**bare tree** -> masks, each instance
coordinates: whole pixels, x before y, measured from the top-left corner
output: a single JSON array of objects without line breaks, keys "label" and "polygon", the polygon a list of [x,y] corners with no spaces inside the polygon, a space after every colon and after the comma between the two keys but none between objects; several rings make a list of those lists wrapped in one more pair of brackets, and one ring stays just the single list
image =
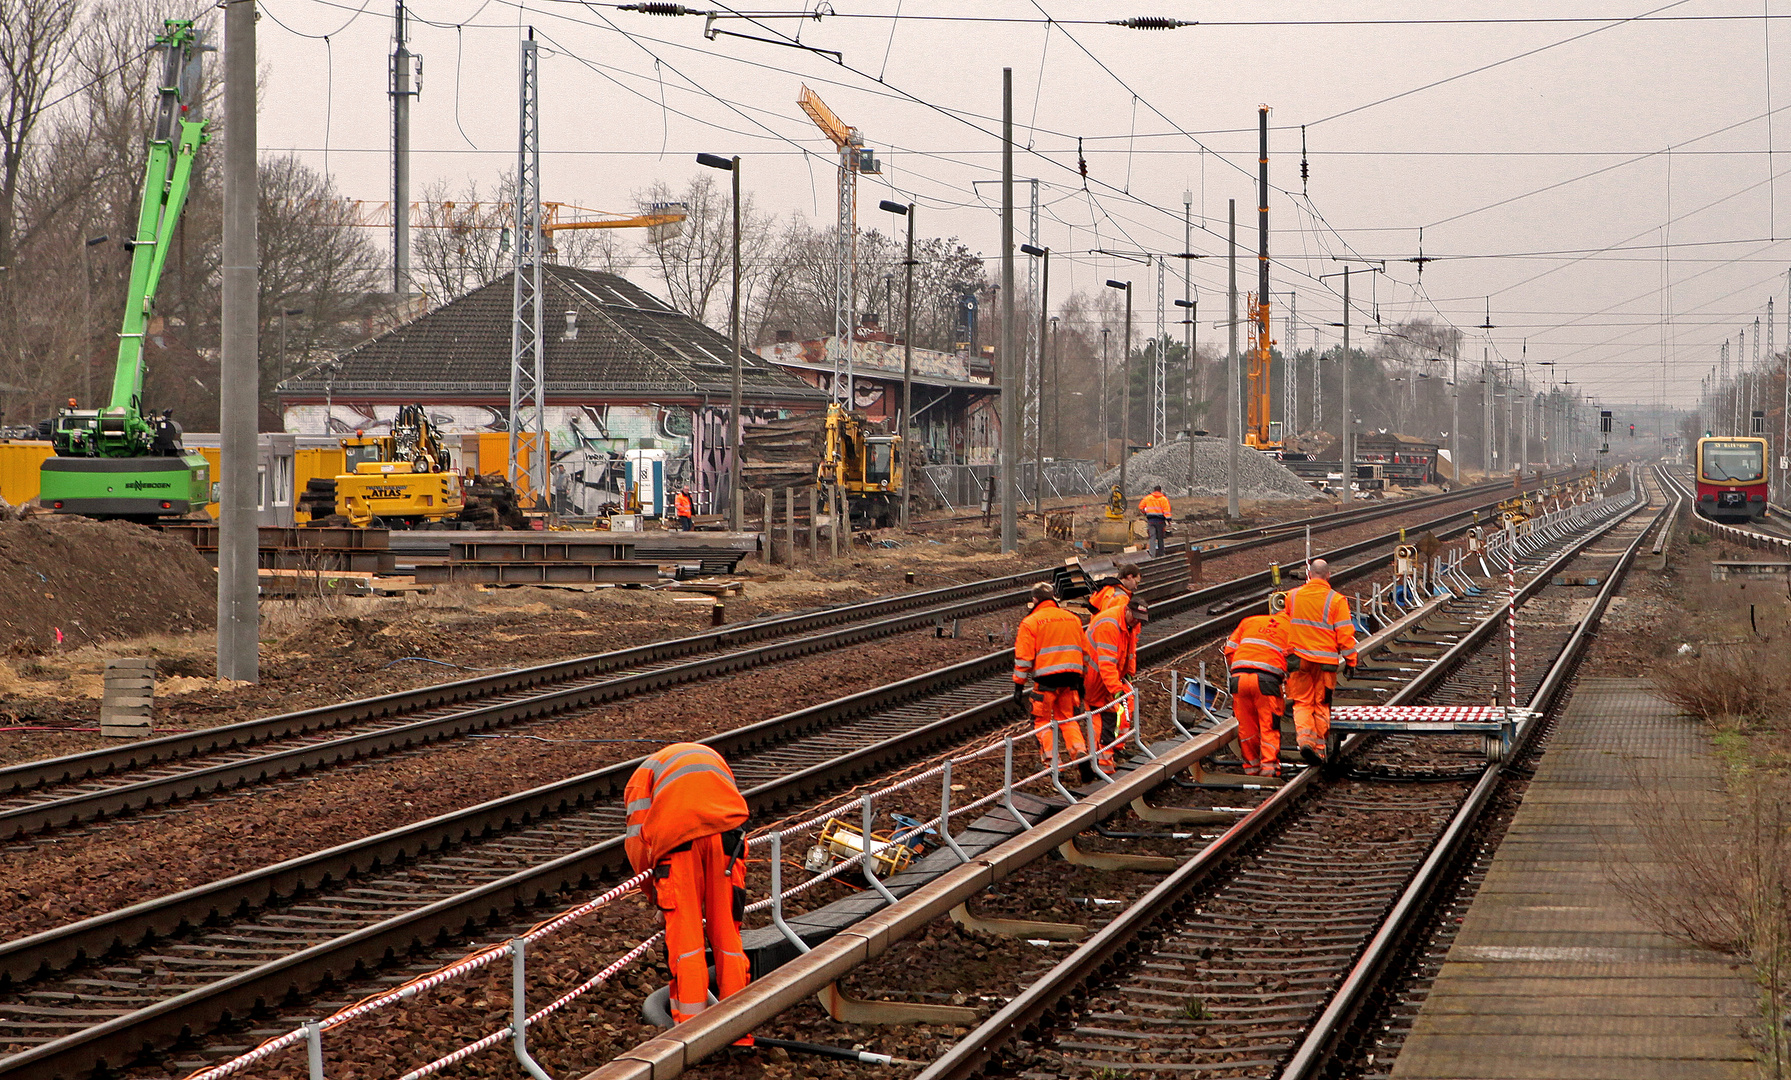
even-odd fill
[{"label": "bare tree", "polygon": [[[264,385],[271,385],[289,372],[315,359],[313,351],[333,352],[372,335],[379,302],[370,298],[377,288],[383,260],[365,231],[353,227],[348,210],[329,178],[287,155],[267,159],[259,164],[260,356]],[[285,326],[286,371],[280,371],[282,311],[302,310],[303,314]]]},{"label": "bare tree", "polygon": [[[687,215],[679,228],[649,231],[641,248],[657,274],[672,306],[714,326],[726,324],[728,299],[727,284],[731,275],[733,234],[731,195],[707,172],[695,175],[682,191],[675,193],[663,182],[635,195],[636,211],[645,214],[676,205]],[[743,194],[741,213],[743,299],[768,288],[763,262],[777,246],[776,221],[756,211],[750,194]],[[753,325],[749,300],[742,315],[743,337],[752,340],[745,330]]]},{"label": "bare tree", "polygon": [[482,192],[476,180],[470,180],[464,189],[455,192],[444,179],[423,186],[421,194],[426,210],[412,234],[413,270],[433,308],[492,281],[508,269],[514,208],[506,197],[507,177],[497,192]]},{"label": "bare tree", "polygon": [[0,266],[12,266],[18,188],[29,142],[50,103],[52,94],[73,53],[71,34],[80,10],[77,0],[0,0]]}]

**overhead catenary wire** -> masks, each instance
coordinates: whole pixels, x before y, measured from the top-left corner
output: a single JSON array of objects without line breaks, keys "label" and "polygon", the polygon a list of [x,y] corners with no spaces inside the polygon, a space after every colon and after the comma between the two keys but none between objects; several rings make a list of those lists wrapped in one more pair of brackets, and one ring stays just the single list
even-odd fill
[{"label": "overhead catenary wire", "polygon": [[[1085,195],[1084,203],[1089,212],[1078,220],[1065,213],[1069,206],[1061,207],[1049,218],[1067,229],[1089,228],[1099,232],[1116,227],[1130,231],[1141,227],[1151,235],[1148,243],[1136,245],[1141,248],[1180,248],[1181,244],[1168,241],[1167,227],[1172,224],[1179,225],[1179,207],[1174,208],[1158,205],[1121,188],[1116,191],[1102,189],[1098,176]],[[924,170],[906,170],[902,182],[917,201],[935,202],[953,209],[971,205],[972,200],[941,198],[936,192],[944,187],[960,191],[941,177],[928,177]],[[1036,138],[1031,152],[1037,156],[1051,161],[1054,166],[1073,173],[1075,189],[1081,189],[1083,180],[1080,165],[1070,163],[1076,160],[1067,144],[1076,140],[1065,135],[1066,146],[1061,159],[1042,140],[1056,136],[1035,125]],[[978,167],[972,156],[984,152],[979,150],[970,150],[941,154],[936,151],[923,151],[908,149],[903,152],[924,156],[929,160],[948,162],[955,167]],[[880,81],[877,76],[858,71],[847,64],[848,69],[872,85],[855,87],[855,91],[867,93],[881,93],[885,96],[907,100],[917,100],[916,96],[905,92],[895,93],[886,81]],[[1515,252],[1491,252],[1478,256],[1470,252],[1454,253],[1446,257],[1461,259],[1478,257],[1515,259],[1528,257],[1543,258],[1556,258],[1556,253],[1540,251],[1531,253]],[[1564,249],[1558,254],[1564,261],[1579,257],[1596,258],[1622,250],[1623,244],[1608,248]],[[1323,220],[1323,216],[1315,206],[1309,209],[1302,206],[1302,211],[1311,213],[1317,222],[1321,222],[1318,233],[1305,233],[1305,242],[1312,242],[1328,233],[1342,243],[1346,238]],[[1309,258],[1291,260],[1295,265],[1285,270],[1304,278],[1310,276],[1311,260],[1315,253],[1308,251]],[[958,117],[976,116],[974,112],[954,109],[937,103],[923,102],[928,108],[936,109],[943,114]],[[795,144],[787,143],[776,152],[802,156],[806,160],[813,151]],[[773,137],[764,133],[764,125],[748,123],[745,128],[735,128],[745,134],[766,138]],[[1116,199],[1122,199],[1128,204],[1150,212],[1143,214],[1124,213],[1112,202]],[[704,54],[738,63],[752,63],[718,50],[703,50]],[[1652,18],[1645,15],[1624,17],[1630,22],[1665,21],[1679,16],[1660,16]],[[1414,300],[1419,303],[1436,306],[1439,315],[1447,317],[1436,300],[1427,295],[1419,301],[1414,293]],[[1145,136],[1155,133],[1136,132],[1118,136],[1089,136],[1090,140],[1125,137],[1132,141],[1132,135]],[[1034,22],[1048,28],[1050,22],[1057,21],[1040,7],[1041,17]],[[616,5],[595,5],[580,2],[576,7],[588,11],[595,7],[612,7]],[[655,44],[677,48],[689,48],[679,43],[670,42]],[[788,68],[769,65],[754,65],[769,70],[788,70]],[[1309,151],[1316,157],[1328,152],[1321,147]],[[1601,29],[1620,24],[1614,17],[1609,23],[1601,23]],[[707,119],[698,119],[687,111],[683,115],[689,116],[695,122],[708,124]],[[1128,152],[1144,153],[1144,147],[1128,147]],[[1403,288],[1410,288],[1413,284],[1392,279]],[[1180,139],[1187,137],[1179,132],[1165,134]],[[1365,230],[1350,228],[1349,233],[1353,235]],[[1157,221],[1152,219],[1158,215],[1170,220]],[[1734,244],[1746,244],[1747,240],[1735,240]],[[630,33],[631,38],[644,38],[644,36]],[[934,193],[929,193],[926,188],[936,186]],[[548,6],[573,6],[567,3]],[[530,10],[536,10],[542,5],[536,4]],[[1713,155],[1725,151],[1708,151]],[[1069,20],[1070,25],[1075,25],[1077,20]],[[1744,18],[1760,18],[1759,14]],[[1539,22],[1564,20],[1532,20]],[[657,56],[653,49],[648,49],[649,53]],[[623,78],[639,78],[631,74]],[[520,10],[523,5],[511,4]],[[358,9],[343,7],[351,12]],[[667,88],[676,89],[669,82]],[[1209,237],[1211,230],[1203,230]],[[1116,213],[1123,214],[1124,222]],[[584,25],[593,25],[579,20]],[[1341,23],[1349,20],[1334,20]],[[1097,153],[1105,148],[1096,148]],[[972,127],[982,126],[972,123]],[[1278,193],[1293,194],[1283,191]],[[1327,284],[1326,291],[1331,291]]]}]

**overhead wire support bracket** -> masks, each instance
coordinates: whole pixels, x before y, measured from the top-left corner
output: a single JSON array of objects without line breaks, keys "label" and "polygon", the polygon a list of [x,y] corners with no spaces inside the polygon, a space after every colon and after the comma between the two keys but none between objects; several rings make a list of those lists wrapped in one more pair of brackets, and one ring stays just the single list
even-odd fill
[{"label": "overhead wire support bracket", "polygon": [[726,17],[724,13],[707,12],[704,30],[705,38],[712,41],[722,36],[731,37],[790,48],[829,57],[837,64],[843,65],[843,51],[826,49],[804,44],[799,41],[777,39],[739,33],[718,28],[714,24],[718,18]]}]

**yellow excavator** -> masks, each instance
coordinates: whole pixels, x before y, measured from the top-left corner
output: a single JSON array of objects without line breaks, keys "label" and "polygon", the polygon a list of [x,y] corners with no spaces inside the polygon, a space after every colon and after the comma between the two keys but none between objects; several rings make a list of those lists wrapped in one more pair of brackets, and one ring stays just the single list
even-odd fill
[{"label": "yellow excavator", "polygon": [[879,526],[888,526],[898,513],[905,478],[901,436],[874,434],[868,419],[848,412],[836,402],[829,405],[825,420],[823,455],[817,470],[817,482],[825,489],[843,498],[851,517],[875,520]]},{"label": "yellow excavator", "polygon": [[359,435],[340,440],[344,453],[344,472],[329,480],[312,480],[301,499],[300,509],[311,511],[314,521],[335,514],[357,528],[378,524],[391,528],[411,528],[437,524],[447,518],[460,516],[466,506],[460,475],[453,470],[443,440],[421,405],[411,404],[400,407],[389,434],[380,436]]}]

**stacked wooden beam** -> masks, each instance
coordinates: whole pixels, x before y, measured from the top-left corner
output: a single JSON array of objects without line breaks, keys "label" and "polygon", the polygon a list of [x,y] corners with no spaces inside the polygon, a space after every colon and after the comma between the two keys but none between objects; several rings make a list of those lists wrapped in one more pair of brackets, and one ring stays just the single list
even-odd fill
[{"label": "stacked wooden beam", "polygon": [[805,488],[815,484],[816,470],[825,452],[825,418],[818,413],[746,427],[743,439],[742,486],[750,490],[793,487]]}]

